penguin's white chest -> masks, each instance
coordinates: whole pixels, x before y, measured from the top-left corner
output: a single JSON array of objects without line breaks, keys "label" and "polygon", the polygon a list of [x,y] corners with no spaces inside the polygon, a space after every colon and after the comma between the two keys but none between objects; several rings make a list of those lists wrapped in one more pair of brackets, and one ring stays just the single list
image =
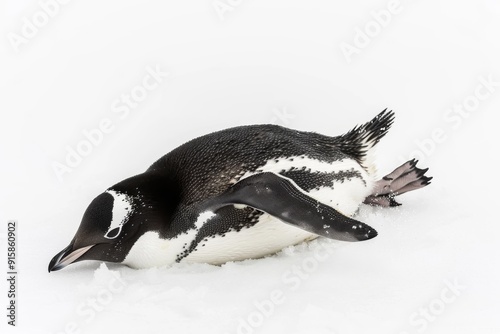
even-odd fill
[{"label": "penguin's white chest", "polygon": [[[262,214],[255,225],[236,231],[231,231],[219,234],[197,245],[182,261],[190,263],[197,262],[215,264],[261,257],[275,253],[288,246],[314,239],[316,235],[290,225],[268,214]],[[295,168],[306,166],[310,172],[335,173],[346,171],[358,171],[362,177],[338,180],[331,185],[305,191],[309,196],[335,209],[348,216],[352,216],[364,200],[371,192],[373,184],[372,178],[356,161],[348,159],[330,163],[308,158],[304,156],[273,160],[260,167],[257,171],[278,173]],[[205,212],[200,214],[196,223],[196,228],[183,233],[172,239],[160,239],[157,232],[146,232],[133,246],[123,263],[136,268],[143,268],[166,265],[174,263],[178,255],[185,251],[185,245],[191,243],[196,237],[199,230],[215,213]],[[256,173],[246,173],[241,179],[248,177]]]},{"label": "penguin's white chest", "polygon": [[317,235],[307,232],[303,230],[287,224],[272,216],[265,214],[259,217],[258,223],[251,227],[237,231],[225,232],[224,237],[218,235],[201,244],[182,261],[189,263],[208,263],[217,265],[232,261],[238,261],[263,257],[270,254],[273,254],[288,246],[297,244],[307,240],[317,239]]}]

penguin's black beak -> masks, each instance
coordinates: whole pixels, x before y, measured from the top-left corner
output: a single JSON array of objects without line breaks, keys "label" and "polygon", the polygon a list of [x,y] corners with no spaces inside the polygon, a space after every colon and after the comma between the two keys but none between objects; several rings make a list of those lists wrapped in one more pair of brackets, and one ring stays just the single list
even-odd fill
[{"label": "penguin's black beak", "polygon": [[48,269],[49,273],[52,271],[57,271],[62,269],[74,262],[84,254],[95,245],[86,246],[86,247],[79,248],[75,250],[72,242],[70,245],[65,248],[60,252],[50,261]]}]

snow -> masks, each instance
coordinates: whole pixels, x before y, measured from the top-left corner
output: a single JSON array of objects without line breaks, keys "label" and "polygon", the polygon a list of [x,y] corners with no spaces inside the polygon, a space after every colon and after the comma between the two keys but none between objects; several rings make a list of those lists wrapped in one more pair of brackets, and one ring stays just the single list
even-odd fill
[{"label": "snow", "polygon": [[[499,333],[500,287],[498,201],[498,111],[500,107],[500,48],[498,40],[500,6],[494,1],[399,1],[368,1],[333,3],[319,0],[223,1],[233,7],[221,16],[213,1],[168,2],[114,1],[106,3],[91,1],[66,3],[16,51],[9,40],[9,33],[22,34],[24,16],[30,20],[42,10],[38,1],[6,1],[2,15],[1,91],[0,152],[0,238],[1,260],[6,262],[7,220],[18,219],[18,316],[16,329],[6,324],[7,282],[0,284],[2,296],[1,333],[337,333]],[[145,170],[156,159],[191,138],[231,126],[271,122],[297,129],[337,135],[367,121],[387,107],[396,111],[396,122],[378,146],[377,163],[380,176],[415,156],[435,179],[429,187],[401,196],[402,207],[385,209],[363,206],[356,218],[376,228],[380,235],[366,242],[350,243],[322,239],[287,248],[275,256],[221,265],[187,264],[137,270],[114,264],[83,262],[49,274],[46,269],[51,258],[70,242],[90,201],[114,183]],[[385,23],[347,60],[340,46],[363,41],[358,32],[374,26],[377,17]]]}]

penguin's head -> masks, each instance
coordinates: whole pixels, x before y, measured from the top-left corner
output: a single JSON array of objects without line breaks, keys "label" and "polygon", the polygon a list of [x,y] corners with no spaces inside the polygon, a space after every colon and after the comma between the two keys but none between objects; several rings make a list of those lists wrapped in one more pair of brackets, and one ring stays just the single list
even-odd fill
[{"label": "penguin's head", "polygon": [[145,180],[142,176],[137,176],[121,182],[96,197],[90,204],[84,214],[78,230],[69,245],[51,259],[48,272],[60,270],[72,263],[84,260],[94,260],[112,262],[122,262],[138,238],[147,231],[159,230],[168,223],[172,199],[162,195],[165,191],[160,183],[156,182],[149,177]]}]

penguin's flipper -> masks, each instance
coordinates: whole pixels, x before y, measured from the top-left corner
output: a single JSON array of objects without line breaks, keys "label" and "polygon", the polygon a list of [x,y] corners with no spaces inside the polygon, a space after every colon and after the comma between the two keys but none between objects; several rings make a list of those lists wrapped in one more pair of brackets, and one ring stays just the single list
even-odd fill
[{"label": "penguin's flipper", "polygon": [[377,232],[369,226],[346,216],[334,209],[314,199],[303,192],[293,181],[270,172],[264,172],[245,178],[234,185],[224,193],[208,200],[203,203],[204,209],[215,211],[224,206],[238,204],[246,205],[269,214],[289,224],[309,232],[332,239],[347,241],[359,241],[371,239],[377,236]]}]

